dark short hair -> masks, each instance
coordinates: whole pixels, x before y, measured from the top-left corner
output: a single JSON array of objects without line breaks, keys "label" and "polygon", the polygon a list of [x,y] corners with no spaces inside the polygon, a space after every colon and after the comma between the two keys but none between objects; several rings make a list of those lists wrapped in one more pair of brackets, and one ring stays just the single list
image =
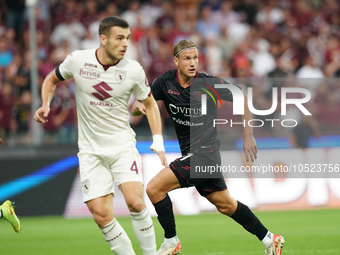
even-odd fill
[{"label": "dark short hair", "polygon": [[177,54],[179,52],[187,48],[195,47],[198,51],[198,47],[193,41],[189,40],[182,40],[178,42],[175,46],[173,52],[173,54],[174,58]]},{"label": "dark short hair", "polygon": [[105,34],[103,35],[108,35],[108,32],[110,32],[111,27],[117,26],[123,28],[129,28],[129,25],[126,20],[123,19],[119,17],[114,16],[110,16],[105,18],[100,22],[99,29],[99,35]]}]

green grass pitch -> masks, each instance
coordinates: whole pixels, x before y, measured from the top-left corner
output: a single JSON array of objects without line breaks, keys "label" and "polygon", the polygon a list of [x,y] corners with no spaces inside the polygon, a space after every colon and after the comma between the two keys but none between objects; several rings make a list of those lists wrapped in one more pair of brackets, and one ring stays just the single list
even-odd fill
[{"label": "green grass pitch", "polygon": [[[101,233],[92,219],[65,219],[61,217],[26,217],[22,218],[23,231],[17,235],[6,221],[0,219],[0,254],[13,255],[93,255],[112,254]],[[319,210],[268,212],[255,212],[265,226],[275,233],[279,233],[285,237],[286,241],[283,251],[283,255],[340,255],[340,209],[324,210]],[[256,237],[250,234],[232,220],[220,214],[203,214],[194,216],[176,216],[177,231],[183,246],[182,255],[221,255],[226,254],[248,255],[265,254],[263,245]],[[130,237],[137,255],[143,255],[133,234],[130,217],[118,217],[119,221]],[[158,249],[163,239],[163,231],[155,217],[154,220]]]}]

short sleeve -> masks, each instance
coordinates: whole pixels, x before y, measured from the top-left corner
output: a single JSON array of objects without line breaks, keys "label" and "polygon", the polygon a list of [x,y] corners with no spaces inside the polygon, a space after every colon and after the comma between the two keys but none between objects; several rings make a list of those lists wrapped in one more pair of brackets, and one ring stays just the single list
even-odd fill
[{"label": "short sleeve", "polygon": [[156,78],[150,85],[153,96],[157,102],[157,100],[163,100],[163,95],[162,97],[163,93],[162,92],[160,78]]},{"label": "short sleeve", "polygon": [[133,87],[133,92],[135,96],[138,100],[145,100],[148,96],[150,93],[150,88],[144,71],[143,68],[141,68],[137,75],[136,81]]},{"label": "short sleeve", "polygon": [[[227,101],[233,102],[233,96],[231,91],[227,88],[219,88],[217,89],[216,89],[218,93],[222,100]],[[219,82],[219,84],[223,84],[232,85],[232,84],[228,82],[221,78],[217,77],[217,78]],[[238,85],[237,87],[239,88]]]},{"label": "short sleeve", "polygon": [[71,52],[65,59],[56,69],[56,73],[57,77],[61,80],[69,79],[73,77],[73,69],[74,65],[73,64],[74,57]]}]

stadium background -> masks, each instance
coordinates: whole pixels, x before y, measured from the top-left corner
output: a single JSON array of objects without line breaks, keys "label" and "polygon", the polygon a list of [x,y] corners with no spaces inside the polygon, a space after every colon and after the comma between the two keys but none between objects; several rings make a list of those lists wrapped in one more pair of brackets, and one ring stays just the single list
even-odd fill
[{"label": "stadium background", "polygon": [[[340,73],[340,5],[336,0],[318,1],[288,0],[274,1],[270,0],[188,1],[107,1],[41,0],[37,2],[36,15],[39,87],[47,74],[75,49],[95,48],[99,46],[97,30],[101,18],[110,15],[119,15],[129,22],[132,34],[127,57],[137,60],[142,64],[150,81],[167,70],[172,68],[172,48],[178,40],[189,38],[199,45],[199,71],[219,76],[244,88],[253,87],[255,109],[269,109],[271,105],[271,87],[296,86],[307,88],[312,94],[312,98],[305,106],[313,115],[306,118],[294,107],[288,109],[290,118],[298,119],[298,128],[286,128],[276,124],[274,128],[267,124],[254,130],[261,156],[256,163],[289,164],[294,157],[296,164],[325,163],[339,164],[340,128],[340,84],[338,80]],[[68,217],[90,216],[82,201],[77,164],[77,134],[73,80],[59,83],[52,103],[48,123],[39,130],[42,137],[41,145],[33,145],[32,100],[30,77],[31,54],[29,48],[29,35],[27,13],[24,2],[19,0],[1,0],[0,5],[0,134],[4,142],[0,149],[0,200],[11,199],[16,201],[18,214],[22,216],[45,215],[64,215]],[[253,208],[260,210],[295,209],[330,207],[340,208],[340,178],[284,178],[275,175],[265,179],[250,177],[226,179],[233,195]],[[131,117],[130,123],[137,135],[139,150],[142,154],[145,183],[162,168],[156,155],[149,152],[151,134],[145,117]],[[239,167],[245,164],[242,158],[242,129],[240,125],[232,127],[226,125],[219,128],[224,160]],[[180,214],[197,214],[214,209],[192,189],[171,192],[176,212]],[[164,106],[160,103],[169,162],[180,154],[171,122]],[[115,201],[115,214],[122,215],[129,213],[118,190]],[[227,119],[232,118],[230,105],[226,104],[219,109],[219,117]],[[282,119],[279,106],[270,118]],[[148,201],[148,209],[154,214],[153,208]],[[46,206],[35,209],[41,203]]]}]

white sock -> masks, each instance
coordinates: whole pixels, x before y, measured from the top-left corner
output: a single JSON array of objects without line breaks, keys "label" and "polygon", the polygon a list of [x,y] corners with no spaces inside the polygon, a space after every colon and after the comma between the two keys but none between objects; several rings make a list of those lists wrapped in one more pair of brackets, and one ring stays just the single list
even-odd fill
[{"label": "white sock", "polygon": [[136,238],[144,255],[156,255],[156,246],[155,233],[152,219],[146,208],[141,212],[139,213],[131,213],[132,224]]},{"label": "white sock", "polygon": [[164,243],[165,243],[171,246],[177,246],[178,242],[177,234],[175,237],[169,238],[164,238]]},{"label": "white sock", "polygon": [[114,218],[112,222],[109,223],[103,227],[101,227],[101,230],[104,236],[106,241],[110,246],[112,251],[117,255],[136,255],[132,247],[131,241],[125,231],[121,226],[118,221]]},{"label": "white sock", "polygon": [[271,244],[272,246],[272,244],[274,240],[274,234],[272,234],[272,233],[268,231],[265,237],[261,240],[265,247],[268,248]]},{"label": "white sock", "polygon": [[2,218],[2,211],[0,206],[0,218]]}]

